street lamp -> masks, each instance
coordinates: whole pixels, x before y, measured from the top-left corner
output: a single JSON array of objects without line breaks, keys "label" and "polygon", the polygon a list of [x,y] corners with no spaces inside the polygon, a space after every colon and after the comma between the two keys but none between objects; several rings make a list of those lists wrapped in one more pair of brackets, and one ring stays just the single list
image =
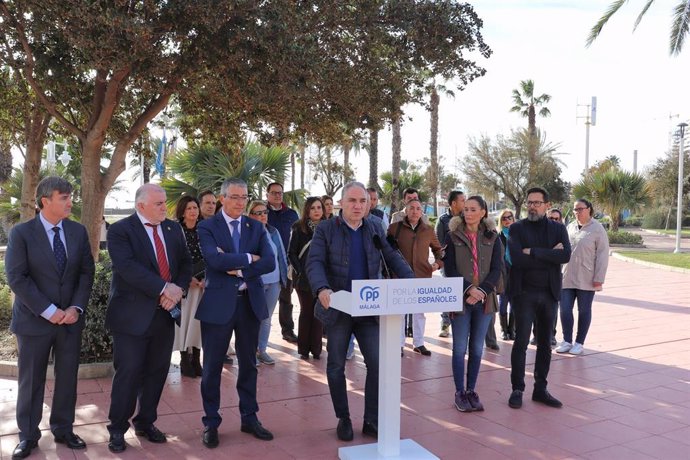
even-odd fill
[{"label": "street lamp", "polygon": [[682,214],[683,207],[682,203],[683,193],[683,182],[684,176],[683,172],[684,160],[684,135],[685,129],[688,125],[686,122],[678,124],[680,142],[679,140],[679,159],[678,178],[677,201],[677,217],[675,249],[674,253],[681,253],[681,244]]}]

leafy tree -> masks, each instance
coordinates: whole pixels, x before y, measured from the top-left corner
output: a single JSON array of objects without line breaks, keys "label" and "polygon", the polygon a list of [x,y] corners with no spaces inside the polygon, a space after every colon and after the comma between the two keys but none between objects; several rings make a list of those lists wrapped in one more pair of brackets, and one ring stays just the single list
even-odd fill
[{"label": "leafy tree", "polygon": [[349,165],[343,162],[342,164],[333,157],[333,148],[330,146],[324,146],[322,156],[320,147],[316,157],[312,157],[308,162],[313,173],[313,180],[321,179],[323,186],[324,184],[325,194],[333,197],[344,186],[346,176],[352,174]]},{"label": "leafy tree", "polygon": [[[664,157],[658,158],[654,164],[647,170],[645,174],[650,190],[656,208],[666,209],[665,228],[668,228],[672,212],[677,203],[678,169],[678,157],[679,149],[677,145],[672,151],[666,153]],[[687,197],[690,192],[690,152],[685,151],[684,154],[684,171],[686,172],[683,183],[683,196]]]},{"label": "leafy tree", "polygon": [[402,191],[411,187],[419,190],[419,197],[421,202],[424,203],[428,200],[428,193],[424,190],[425,177],[419,166],[411,163],[405,160],[400,160],[400,173],[397,191],[393,183],[393,176],[391,171],[385,172],[380,177],[383,182],[381,199],[383,203],[390,205],[393,201],[398,201],[402,199]]},{"label": "leafy tree", "polygon": [[17,148],[24,160],[20,193],[12,196],[19,201],[19,220],[23,222],[35,218],[35,206],[36,190],[39,180],[43,148],[48,136],[52,117],[32,94],[26,82],[21,79],[17,71],[8,66],[3,66],[0,71],[0,161],[9,167],[9,173],[6,171],[0,174],[0,183],[5,182],[12,173],[12,163],[11,148]]},{"label": "leafy tree", "polygon": [[432,81],[429,87],[430,95],[429,111],[430,113],[430,167],[428,181],[431,192],[434,210],[435,215],[439,216],[438,199],[438,193],[441,171],[439,166],[438,145],[438,125],[440,98],[439,91],[449,96],[454,97],[454,93],[443,85],[437,85],[435,81]]},{"label": "leafy tree", "polygon": [[621,222],[621,213],[627,209],[634,211],[651,201],[650,188],[642,175],[614,168],[606,171],[601,171],[588,175],[573,187],[574,198],[587,198],[611,217],[611,231],[616,232]]},{"label": "leafy tree", "polygon": [[[560,162],[556,156],[559,145],[547,142],[546,137],[538,131],[535,138],[526,130],[512,131],[511,137],[497,136],[494,142],[488,136],[482,136],[478,139],[470,138],[468,155],[464,160],[463,169],[468,187],[480,193],[488,195],[499,192],[514,205],[516,219],[520,217],[522,206],[527,197],[526,192],[531,186],[542,186],[552,195],[562,194],[564,185],[559,179],[561,172]],[[531,152],[536,152],[534,162],[531,158]],[[558,186],[558,190],[553,190],[554,186]],[[558,196],[553,199],[558,202]]]},{"label": "leafy tree", "polygon": [[[681,52],[685,38],[688,33],[690,24],[690,0],[681,0],[673,9],[673,17],[669,39],[669,53],[672,55],[677,55]],[[615,0],[609,6],[606,12],[592,28],[586,42],[586,46],[589,47],[601,33],[604,27],[615,13],[628,1],[626,0]],[[635,31],[644,16],[655,0],[647,0],[642,10],[638,16],[634,24],[633,31]]]},{"label": "leafy tree", "polygon": [[592,166],[589,169],[585,174],[591,174],[599,172],[604,172],[613,169],[620,169],[621,161],[619,157],[615,155],[611,155],[602,160],[597,162]]},{"label": "leafy tree", "polygon": [[252,199],[261,199],[268,184],[284,177],[289,163],[290,150],[280,146],[267,147],[255,142],[249,142],[232,152],[226,152],[214,146],[207,144],[200,145],[195,143],[170,158],[168,164],[170,174],[161,180],[161,186],[166,190],[168,207],[172,210],[181,196],[187,194],[197,196],[202,190],[212,190],[218,193],[224,180],[231,176],[243,179],[248,185],[248,192]]},{"label": "leafy tree", "polygon": [[531,136],[536,136],[537,132],[536,121],[537,108],[539,110],[538,114],[543,117],[550,117],[550,110],[544,105],[551,100],[551,96],[545,93],[538,96],[534,95],[534,84],[533,80],[521,80],[519,89],[513,89],[512,95],[513,99],[513,107],[509,110],[512,112],[518,112],[524,117],[528,118],[528,131]]},{"label": "leafy tree", "polygon": [[[463,85],[485,72],[464,54],[487,57],[491,54],[481,35],[482,22],[468,3],[409,0],[346,2],[293,2],[285,0],[256,3],[216,0],[89,3],[76,0],[4,0],[0,2],[2,29],[0,61],[20,71],[45,110],[76,139],[81,151],[81,173],[84,198],[83,221],[90,233],[93,255],[97,257],[98,233],[106,195],[126,166],[126,155],[146,127],[176,94],[181,110],[192,119],[182,132],[188,136],[198,132],[218,138],[220,147],[231,146],[245,129],[288,138],[305,134],[322,135],[341,123],[356,128],[379,127],[399,107],[415,99],[415,90],[424,84],[420,69],[447,79],[454,77]],[[100,168],[104,146],[112,146],[112,157],[103,172]]]}]

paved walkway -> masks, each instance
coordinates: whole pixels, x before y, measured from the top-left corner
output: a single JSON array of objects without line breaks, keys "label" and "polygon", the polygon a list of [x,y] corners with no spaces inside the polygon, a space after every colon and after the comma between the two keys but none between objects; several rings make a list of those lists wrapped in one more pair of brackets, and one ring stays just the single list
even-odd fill
[{"label": "paved walkway", "polygon": [[[551,409],[529,401],[530,376],[526,401],[521,411],[508,408],[511,343],[503,342],[499,353],[485,352],[477,389],[487,410],[480,413],[459,413],[454,407],[450,357],[451,339],[436,338],[439,323],[437,315],[428,315],[427,345],[433,353],[429,358],[414,354],[408,344],[402,364],[402,437],[413,439],[442,459],[690,459],[690,275],[663,271],[612,259],[605,289],[595,297],[594,318],[583,356],[553,355],[548,389],[565,403],[563,409]],[[201,445],[201,404],[198,379],[180,378],[178,369],[172,367],[161,404],[158,426],[170,436],[167,444],[155,445],[135,437],[131,430],[127,435],[128,449],[120,458],[133,459],[336,459],[338,447],[371,442],[357,431],[353,443],[338,442],[334,431],[336,426],[325,377],[326,359],[303,361],[297,358],[295,346],[281,340],[276,326],[270,339],[271,353],[279,362],[274,366],[259,367],[260,420],[277,436],[273,442],[263,442],[239,431],[238,398],[234,388],[237,366],[227,367],[222,379],[224,421],[220,429],[221,445],[212,451]],[[42,429],[44,435],[30,459],[117,458],[108,451],[106,426],[110,386],[110,379],[80,380],[75,431],[88,442],[87,450],[74,452],[54,442],[46,424],[52,387],[49,383]],[[14,418],[16,391],[16,379],[0,379],[0,458],[7,459],[18,440]],[[353,423],[359,431],[363,406],[364,364],[359,353],[347,366]],[[534,346],[528,352],[528,370],[532,369]]]},{"label": "paved walkway", "polygon": [[[675,235],[667,235],[633,226],[632,228],[623,228],[622,230],[641,235],[647,250],[667,252],[673,252],[675,248]],[[680,242],[681,252],[690,252],[690,238],[681,238]]]}]

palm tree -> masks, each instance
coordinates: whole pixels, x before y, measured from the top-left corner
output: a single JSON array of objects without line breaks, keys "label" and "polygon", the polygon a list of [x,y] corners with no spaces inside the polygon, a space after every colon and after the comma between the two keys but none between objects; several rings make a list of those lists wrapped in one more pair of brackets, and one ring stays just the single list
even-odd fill
[{"label": "palm tree", "polygon": [[[673,17],[669,41],[669,51],[670,55],[678,55],[683,47],[685,37],[688,33],[690,28],[690,0],[681,0],[673,9]],[[606,12],[592,28],[586,42],[588,48],[600,34],[603,28],[614,14],[620,9],[627,0],[615,0],[609,6]],[[655,0],[647,0],[642,10],[638,16],[634,24],[633,31],[637,28],[642,19]]]},{"label": "palm tree", "polygon": [[429,107],[430,115],[430,168],[429,183],[432,193],[432,201],[435,215],[439,216],[438,203],[438,190],[440,171],[438,153],[438,130],[439,106],[440,102],[439,91],[448,96],[454,97],[454,93],[443,85],[437,85],[433,80],[430,86],[430,103]]},{"label": "palm tree", "polygon": [[514,104],[510,111],[513,112],[518,112],[524,117],[528,118],[528,131],[531,136],[536,136],[536,112],[539,107],[539,115],[543,117],[550,117],[550,110],[544,105],[550,101],[551,96],[545,93],[538,96],[534,96],[534,84],[533,80],[521,80],[519,89],[513,89],[512,95]]},{"label": "palm tree", "polygon": [[388,196],[390,196],[390,214],[394,213],[397,209],[401,190],[400,185],[401,161],[401,120],[402,116],[399,112],[394,118],[391,123],[392,133],[392,169],[390,177],[390,188]]},{"label": "palm tree", "polygon": [[621,213],[628,208],[633,212],[651,201],[652,194],[646,181],[642,175],[614,168],[604,171],[599,171],[587,176],[574,186],[573,191],[575,198],[587,198],[611,217],[611,231],[617,231],[621,222]]},{"label": "palm tree", "polygon": [[[219,191],[223,181],[230,177],[239,177],[247,183],[249,195],[255,199],[261,198],[267,185],[284,177],[290,161],[290,147],[274,146],[269,147],[251,141],[246,143],[237,154],[224,152],[214,146],[207,144],[202,145],[194,144],[170,158],[168,164],[170,174],[160,182],[166,192],[168,208],[172,209],[182,194],[197,195],[200,190],[210,190]],[[298,193],[286,194],[286,201],[299,201]]]}]

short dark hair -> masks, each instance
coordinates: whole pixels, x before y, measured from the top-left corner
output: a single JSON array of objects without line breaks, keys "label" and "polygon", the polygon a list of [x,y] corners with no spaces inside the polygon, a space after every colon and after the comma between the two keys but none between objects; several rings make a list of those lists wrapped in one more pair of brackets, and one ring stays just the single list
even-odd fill
[{"label": "short dark hair", "polygon": [[449,206],[456,200],[459,195],[464,195],[464,192],[460,190],[453,190],[449,193],[448,198],[448,204]]},{"label": "short dark hair", "polygon": [[277,185],[281,187],[281,190],[284,190],[284,185],[279,182],[272,182],[268,184],[266,190],[268,192],[270,191],[272,186]]},{"label": "short dark hair", "polygon": [[584,198],[575,199],[577,200],[575,201],[584,204],[590,211],[590,217],[593,217],[595,212],[593,206],[593,205],[591,202]]},{"label": "short dark hair", "polygon": [[[178,201],[176,205],[176,209],[175,214],[178,221],[182,223],[184,219],[184,215],[187,205],[191,202],[195,202],[198,208],[200,208],[200,204],[199,200],[195,197],[190,195],[183,195]],[[200,213],[198,218],[200,220]]]},{"label": "short dark hair", "polygon": [[414,188],[410,187],[407,187],[403,192],[403,197],[410,194],[419,194],[418,190]]},{"label": "short dark hair", "polygon": [[372,193],[377,193],[378,196],[378,190],[376,188],[372,187],[368,187],[367,186],[366,191]]},{"label": "short dark hair", "polygon": [[548,212],[549,214],[554,212],[558,213],[561,218],[562,218],[562,213],[560,209],[556,208],[552,208],[548,210]]},{"label": "short dark hair", "polygon": [[549,197],[548,193],[544,188],[538,187],[533,187],[529,189],[528,189],[526,193],[526,195],[528,195],[534,193],[541,193],[543,198],[544,202],[549,202]]},{"label": "short dark hair", "polygon": [[202,202],[204,197],[208,195],[212,195],[214,198],[215,201],[215,197],[216,199],[214,192],[210,190],[205,190],[200,193],[197,198],[200,204],[200,202]]},{"label": "short dark hair", "polygon": [[65,179],[55,176],[47,176],[38,183],[36,194],[36,202],[40,210],[43,208],[42,198],[51,198],[54,192],[58,192],[60,194],[64,194],[66,193],[71,194],[73,190],[73,186]]}]

